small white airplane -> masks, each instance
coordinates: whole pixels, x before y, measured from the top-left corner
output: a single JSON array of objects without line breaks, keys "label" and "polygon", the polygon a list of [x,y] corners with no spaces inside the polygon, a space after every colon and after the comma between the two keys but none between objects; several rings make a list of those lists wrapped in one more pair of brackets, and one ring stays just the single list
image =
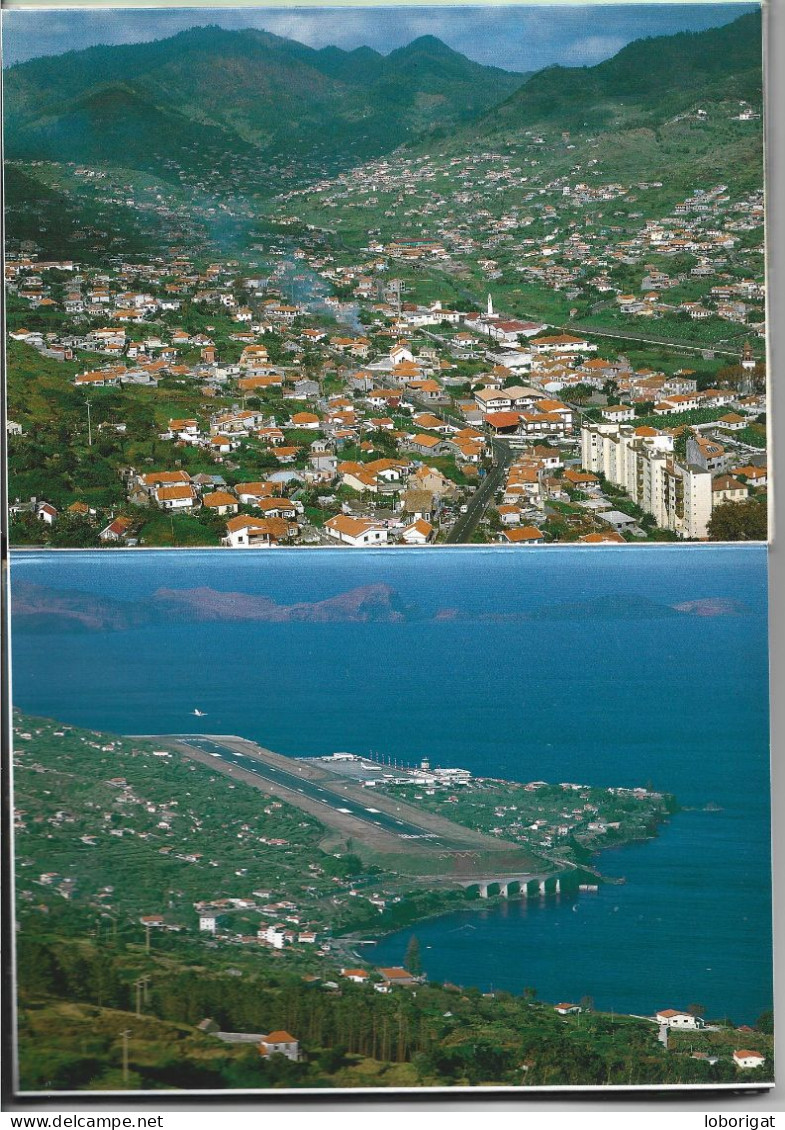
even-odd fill
[{"label": "small white airplane", "polygon": [[202,717],[206,716],[206,713],[196,708],[192,711],[193,716]]}]

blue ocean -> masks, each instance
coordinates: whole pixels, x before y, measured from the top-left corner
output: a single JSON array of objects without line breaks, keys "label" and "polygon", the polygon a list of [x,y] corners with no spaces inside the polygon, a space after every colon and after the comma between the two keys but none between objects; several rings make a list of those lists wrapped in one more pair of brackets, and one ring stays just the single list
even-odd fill
[{"label": "blue ocean", "polygon": [[[386,964],[401,962],[410,935],[416,932],[430,979],[516,992],[531,985],[545,1001],[592,997],[597,1008],[638,1013],[702,1003],[708,1015],[750,1024],[772,1004],[766,549],[759,546],[666,546],[658,547],[351,551],[21,552],[12,555],[11,583],[27,582],[131,601],[167,587],[262,594],[282,603],[317,601],[378,581],[390,585],[418,614],[402,623],[172,623],[121,631],[12,634],[12,695],[17,708],[74,724],[123,733],[168,733],[193,731],[195,707],[208,714],[210,733],[236,733],[292,757],[343,751],[470,769],[476,775],[625,786],[646,785],[675,793],[683,808],[652,841],[599,854],[599,870],[627,881],[586,894],[467,910],[386,938],[365,955]],[[656,607],[634,617],[593,612],[515,621],[501,616],[560,605],[578,609],[599,597],[647,599],[662,607],[694,601],[724,601],[716,615],[662,616]],[[433,618],[443,609],[459,609],[458,618]]]}]

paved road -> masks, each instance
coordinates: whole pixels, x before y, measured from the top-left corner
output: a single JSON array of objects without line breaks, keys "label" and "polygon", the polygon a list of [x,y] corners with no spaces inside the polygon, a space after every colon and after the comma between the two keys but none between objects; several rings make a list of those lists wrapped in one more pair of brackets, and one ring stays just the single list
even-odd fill
[{"label": "paved road", "polygon": [[501,483],[505,473],[513,459],[513,451],[509,445],[499,442],[493,442],[494,464],[468,502],[466,512],[459,516],[446,538],[447,544],[461,544],[469,543],[475,530]]},{"label": "paved road", "polygon": [[237,766],[263,780],[267,780],[296,793],[330,807],[337,812],[352,816],[378,828],[406,840],[425,840],[434,846],[448,846],[439,836],[416,825],[396,818],[371,806],[367,807],[344,795],[339,788],[333,789],[325,787],[302,776],[296,771],[288,772],[257,758],[242,754],[228,745],[208,738],[188,735],[176,735],[178,740],[205,753]]},{"label": "paved road", "polygon": [[[462,544],[469,543],[476,528],[501,483],[502,479],[514,456],[510,446],[502,441],[495,440],[490,443],[493,450],[494,464],[480,484],[470,496],[467,503],[467,511],[459,516],[445,539],[447,544]],[[434,412],[460,428],[467,427],[466,422],[459,417],[455,411],[446,406],[428,404],[407,393],[407,398],[418,408],[425,411]]]}]

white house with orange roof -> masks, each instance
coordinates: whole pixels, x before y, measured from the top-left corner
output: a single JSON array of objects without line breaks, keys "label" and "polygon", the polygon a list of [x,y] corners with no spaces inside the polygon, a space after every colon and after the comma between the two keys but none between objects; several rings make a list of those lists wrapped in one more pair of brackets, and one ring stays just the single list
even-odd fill
[{"label": "white house with orange roof", "polygon": [[209,437],[208,444],[211,451],[215,454],[229,454],[235,447],[239,446],[239,441],[229,436],[221,434],[217,434]]},{"label": "white house with orange roof", "polygon": [[703,1018],[686,1012],[669,1008],[660,1010],[656,1014],[655,1018],[659,1024],[666,1024],[669,1028],[687,1030],[695,1030],[705,1028],[705,1023]]},{"label": "white house with orange roof", "polygon": [[285,541],[290,541],[296,538],[299,532],[299,527],[297,523],[287,519],[272,517],[259,518],[254,516],[238,515],[228,520],[226,528],[227,532],[221,543],[229,548],[272,548]]},{"label": "white house with orange roof", "polygon": [[512,527],[520,525],[522,516],[522,511],[518,505],[511,504],[500,504],[497,509],[501,522],[506,526]]},{"label": "white house with orange roof", "polygon": [[297,1039],[285,1030],[277,1030],[267,1035],[262,1036],[259,1046],[260,1055],[264,1058],[274,1055],[282,1055],[294,1062],[299,1061],[299,1043]]},{"label": "white house with orange roof", "polygon": [[767,1058],[758,1052],[745,1049],[740,1049],[733,1052],[733,1061],[736,1066],[741,1069],[752,1069],[760,1067],[764,1065]]},{"label": "white house with orange roof", "polygon": [[403,362],[414,362],[414,355],[410,347],[409,343],[403,340],[400,340],[391,348],[389,356],[391,361],[394,366],[398,365]]},{"label": "white house with orange roof", "polygon": [[385,526],[370,519],[352,517],[348,515],[338,514],[324,523],[324,529],[330,537],[343,544],[353,547],[369,547],[387,544],[388,532]]},{"label": "white house with orange roof", "polygon": [[155,502],[164,510],[186,510],[193,509],[198,503],[196,492],[191,484],[180,484],[159,486],[154,493]]},{"label": "white house with orange roof", "polygon": [[727,431],[739,431],[744,429],[749,423],[749,419],[735,412],[729,412],[720,417],[716,422],[716,426]]},{"label": "white house with orange roof", "polygon": [[202,505],[210,511],[219,515],[236,514],[239,509],[239,501],[235,496],[227,491],[215,491],[202,495]]},{"label": "white house with orange roof", "polygon": [[163,433],[161,438],[169,439],[174,438],[187,443],[196,443],[199,438],[199,426],[198,421],[194,418],[184,418],[180,419],[169,419],[167,432]]},{"label": "white house with orange roof", "polygon": [[290,421],[290,427],[301,430],[312,430],[317,431],[320,426],[320,420],[317,414],[303,411],[293,414]]},{"label": "white house with orange roof", "polygon": [[476,391],[474,395],[475,402],[478,408],[485,414],[507,411],[511,410],[512,404],[510,396],[506,390],[501,390],[494,388],[485,387]]},{"label": "white house with orange roof", "polygon": [[275,488],[273,484],[267,481],[254,481],[235,484],[234,489],[238,499],[243,505],[256,505],[259,499],[272,497],[275,493]]},{"label": "white house with orange roof", "polygon": [[159,471],[144,473],[137,476],[137,483],[147,494],[153,496],[158,488],[162,486],[187,485],[191,484],[191,479],[187,472],[181,471]]},{"label": "white house with orange roof", "polygon": [[584,337],[578,337],[574,335],[562,334],[537,338],[530,341],[530,348],[537,353],[561,353],[596,351],[597,346],[591,343]]},{"label": "white house with orange roof", "polygon": [[121,516],[116,518],[100,531],[99,535],[99,539],[104,542],[124,540],[132,526],[132,520],[127,517]]},{"label": "white house with orange roof", "polygon": [[354,983],[361,984],[368,983],[369,975],[368,971],[360,968],[341,968],[341,975]]},{"label": "white house with orange roof", "polygon": [[434,529],[432,525],[423,519],[417,519],[410,525],[404,528],[401,534],[401,540],[408,545],[426,545],[432,540],[434,533]]},{"label": "white house with orange roof", "polygon": [[738,466],[731,469],[732,474],[744,477],[748,484],[757,487],[767,486],[768,478],[767,468],[748,464]]},{"label": "white house with orange roof", "polygon": [[299,514],[303,512],[303,504],[281,497],[260,497],[254,504],[256,508],[262,511],[265,517],[286,519],[290,521],[296,521]]},{"label": "white house with orange roof", "polygon": [[519,545],[540,545],[545,543],[545,537],[542,531],[535,527],[531,526],[523,526],[523,527],[507,529],[500,535],[498,541]]},{"label": "white house with orange roof", "polygon": [[426,412],[421,412],[413,417],[413,423],[418,430],[433,431],[437,431],[444,435],[447,435],[457,430],[454,425],[448,423],[432,413]]},{"label": "white house with orange roof", "polygon": [[121,383],[121,379],[126,370],[124,367],[112,367],[112,368],[101,370],[89,371],[76,375],[73,382],[76,387],[86,387],[90,388],[99,387],[109,387],[116,386]]}]

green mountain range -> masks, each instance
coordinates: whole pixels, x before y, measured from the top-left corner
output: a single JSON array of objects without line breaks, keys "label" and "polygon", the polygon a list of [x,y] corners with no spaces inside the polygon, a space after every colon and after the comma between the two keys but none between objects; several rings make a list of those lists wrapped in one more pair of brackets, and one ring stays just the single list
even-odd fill
[{"label": "green mountain range", "polygon": [[[551,139],[537,162],[555,177],[566,173],[579,162],[599,157],[604,177],[625,182],[651,178],[661,180],[674,199],[700,182],[720,180],[740,191],[762,186],[762,131],[758,126],[732,121],[743,102],[761,114],[763,99],[761,14],[746,14],[729,25],[701,32],[643,39],[629,44],[614,57],[592,67],[571,68],[554,66],[538,72],[503,102],[439,138],[438,150],[443,155],[532,147],[532,139],[541,133]],[[434,152],[428,140],[413,144],[416,152]]]},{"label": "green mountain range", "polygon": [[601,129],[622,123],[645,126],[689,110],[698,101],[746,100],[759,105],[762,91],[762,42],[761,13],[746,14],[728,25],[700,32],[642,39],[630,43],[612,58],[592,67],[569,68],[558,66],[546,68],[478,123],[477,133],[488,134],[510,126],[556,124],[562,129]]},{"label": "green mountain range", "polygon": [[232,180],[249,176],[252,162],[292,162],[317,174],[343,168],[389,151],[435,126],[461,123],[474,118],[515,91],[527,77],[474,63],[429,35],[385,56],[365,47],[349,52],[332,47],[319,50],[258,30],[230,31],[202,26],[153,43],[93,48],[56,57],[39,58],[10,68],[5,73],[6,147],[8,158],[116,164],[161,176],[193,178],[205,167],[232,166]]},{"label": "green mountain range", "polygon": [[[90,184],[67,185],[66,162],[119,172],[124,185],[125,171],[185,190],[166,199],[179,207],[174,242],[194,209],[196,187],[205,209],[230,197],[253,206],[394,152],[439,158],[500,151],[531,158],[539,183],[583,169],[607,182],[655,181],[657,188],[638,200],[637,210],[661,212],[699,185],[725,183],[735,192],[756,191],[762,184],[762,132],[759,121],[737,121],[740,103],[762,112],[762,15],[752,12],[720,28],[635,41],[596,67],[550,67],[529,76],[476,64],[429,35],[385,56],[365,46],[349,52],[332,46],[319,50],[258,30],[231,31],[200,26],[161,41],[100,47],[22,62],[5,70],[5,157],[24,166],[9,167],[9,232],[62,252],[52,189],[64,192],[76,224],[80,211],[93,228],[121,232],[135,249],[160,239],[163,220],[152,207],[134,217],[133,185],[93,205]],[[384,228],[386,203],[359,216],[357,239],[362,243],[368,228]],[[328,212],[313,198],[307,220],[331,229],[339,217],[333,201]],[[50,186],[35,161],[61,162],[65,168]],[[485,206],[496,209],[508,206],[508,195],[495,193]],[[214,226],[221,210],[212,206],[206,222]],[[221,236],[226,246],[238,237],[235,232]],[[35,215],[26,215],[32,195]]]}]

